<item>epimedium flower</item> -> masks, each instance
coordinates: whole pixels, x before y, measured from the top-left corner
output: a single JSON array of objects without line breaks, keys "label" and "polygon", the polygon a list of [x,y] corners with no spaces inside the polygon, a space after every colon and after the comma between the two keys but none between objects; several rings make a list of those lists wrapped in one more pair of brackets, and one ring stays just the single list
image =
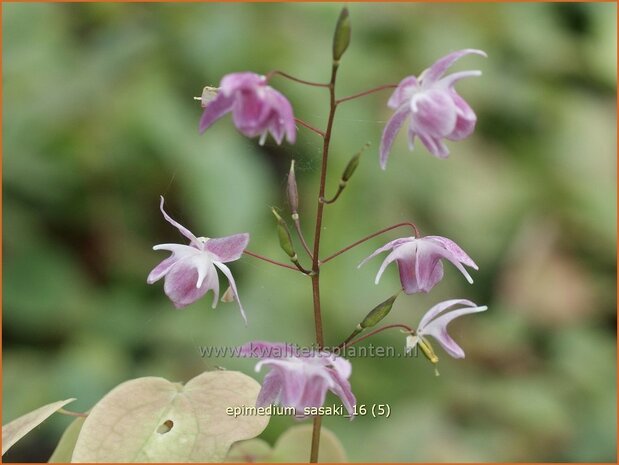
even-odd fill
[{"label": "epimedium flower", "polygon": [[324,403],[327,391],[331,391],[340,398],[345,408],[352,417],[356,400],[348,380],[351,374],[352,368],[348,360],[325,351],[319,351],[311,349],[300,349],[294,345],[289,344],[255,341],[242,345],[239,352],[241,356],[260,358],[255,368],[258,373],[264,365],[270,369],[263,381],[262,387],[257,400],[256,407],[263,407],[271,404],[278,403],[286,407],[294,407],[297,417],[303,417],[305,407],[321,407]]},{"label": "epimedium flower", "polygon": [[454,299],[441,302],[434,306],[427,311],[420,321],[417,329],[414,333],[407,336],[406,341],[406,351],[409,352],[413,350],[418,346],[432,363],[438,363],[438,358],[434,352],[431,345],[427,339],[428,335],[436,340],[451,357],[460,359],[465,357],[464,351],[451,337],[447,331],[448,324],[454,319],[467,314],[482,312],[487,310],[488,306],[478,306],[471,301],[463,299]]},{"label": "epimedium flower", "polygon": [[475,70],[458,72],[442,77],[448,68],[457,60],[468,54],[486,55],[484,51],[473,49],[465,49],[448,54],[437,61],[417,77],[411,76],[404,78],[399,84],[390,98],[387,105],[396,111],[385,126],[381,140],[380,151],[380,166],[385,170],[393,140],[405,120],[409,117],[408,136],[409,149],[413,151],[415,138],[417,136],[430,152],[439,158],[446,158],[450,153],[442,139],[458,141],[468,137],[474,130],[477,118],[473,110],[454,88],[455,83],[465,77],[481,76],[481,71]]},{"label": "epimedium flower", "polygon": [[164,291],[177,308],[182,308],[194,302],[211,290],[213,291],[213,301],[212,308],[216,307],[219,296],[219,279],[216,267],[227,277],[231,289],[232,299],[237,301],[243,319],[247,322],[246,316],[238,295],[235,280],[230,270],[224,263],[239,260],[249,241],[249,234],[244,233],[218,238],[196,237],[193,233],[170,217],[164,210],[164,198],[161,196],[160,209],[166,221],[178,229],[180,233],[190,241],[189,245],[175,244],[161,244],[153,246],[153,250],[166,250],[172,252],[171,256],[165,259],[152,270],[147,279],[147,284],[152,284],[164,277]]},{"label": "epimedium flower", "polygon": [[375,278],[375,282],[377,285],[386,268],[391,262],[396,261],[399,271],[402,288],[407,295],[419,292],[428,292],[443,278],[443,270],[442,259],[448,260],[464,275],[468,282],[472,284],[473,280],[463,265],[467,265],[475,270],[479,269],[474,261],[454,242],[444,237],[438,236],[429,236],[418,238],[412,236],[394,240],[379,248],[361,262],[357,267],[360,267],[372,258],[381,253],[390,250],[391,252],[384,260]]},{"label": "epimedium flower", "polygon": [[296,139],[296,126],[291,104],[282,94],[268,85],[266,77],[250,72],[240,72],[226,75],[221,80],[218,92],[214,98],[202,99],[204,108],[199,127],[201,134],[217,120],[226,114],[232,111],[232,118],[235,125],[240,132],[250,138],[260,136],[260,145],[264,143],[269,132],[271,133],[277,143],[280,144],[285,136],[289,143],[294,143]]}]

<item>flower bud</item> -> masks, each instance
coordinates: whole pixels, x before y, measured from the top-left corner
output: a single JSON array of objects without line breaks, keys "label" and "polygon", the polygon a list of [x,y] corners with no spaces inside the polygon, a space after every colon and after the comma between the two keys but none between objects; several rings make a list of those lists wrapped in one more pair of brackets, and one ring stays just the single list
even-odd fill
[{"label": "flower bud", "polygon": [[291,259],[296,260],[297,256],[293,245],[291,236],[287,225],[280,215],[277,212],[275,208],[272,208],[272,212],[276,218],[277,222],[277,229],[280,245],[280,246],[284,251]]},{"label": "flower bud", "polygon": [[351,178],[354,173],[354,172],[359,164],[361,152],[359,152],[351,158],[346,167],[342,176],[341,180],[345,183]]},{"label": "flower bud", "polygon": [[351,29],[348,9],[345,6],[342,10],[338,19],[334,35],[333,46],[333,59],[337,64],[349,45],[351,36]]},{"label": "flower bud", "polygon": [[359,326],[364,329],[375,326],[379,322],[390,312],[395,301],[399,294],[396,294],[378,305],[368,313]]},{"label": "flower bud", "polygon": [[295,173],[294,169],[295,161],[296,160],[292,160],[290,170],[288,175],[287,194],[293,216],[298,210],[298,192]]}]

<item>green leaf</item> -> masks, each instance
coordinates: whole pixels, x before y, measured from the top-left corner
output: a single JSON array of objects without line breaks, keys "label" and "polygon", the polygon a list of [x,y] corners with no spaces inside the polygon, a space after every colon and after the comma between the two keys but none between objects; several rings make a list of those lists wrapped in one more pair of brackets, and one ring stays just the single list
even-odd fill
[{"label": "green leaf", "polygon": [[32,430],[61,408],[76,399],[72,398],[48,404],[18,418],[7,424],[2,427],[2,456],[17,442]]},{"label": "green leaf", "polygon": [[[312,425],[299,425],[288,429],[285,433],[280,436],[275,445],[271,459],[274,462],[308,462],[310,455],[312,433]],[[319,461],[324,462],[337,463],[348,462],[346,453],[341,443],[335,434],[322,426],[319,450]]]},{"label": "green leaf", "polygon": [[227,408],[240,407],[254,407],[260,387],[256,381],[242,373],[229,371],[215,371],[201,374],[184,385],[155,377],[140,378],[123,383],[115,388],[96,404],[85,421],[73,454],[73,462],[222,462],[233,442],[255,437],[261,433],[269,422],[269,416],[242,415],[235,417],[227,413]]},{"label": "green leaf", "polygon": [[67,428],[64,432],[60,440],[48,462],[51,463],[67,463],[71,462],[74,449],[86,417],[79,417],[74,420]]}]

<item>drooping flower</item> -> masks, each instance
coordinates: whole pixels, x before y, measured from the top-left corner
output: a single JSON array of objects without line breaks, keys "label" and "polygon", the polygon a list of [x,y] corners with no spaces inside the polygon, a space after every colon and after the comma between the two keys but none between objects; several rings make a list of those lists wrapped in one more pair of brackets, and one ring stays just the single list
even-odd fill
[{"label": "drooping flower", "polygon": [[470,284],[474,282],[463,265],[478,269],[475,263],[459,246],[449,239],[439,236],[427,236],[420,238],[410,237],[397,239],[386,244],[375,251],[361,262],[357,267],[360,267],[372,258],[381,253],[390,250],[392,251],[383,262],[375,278],[375,283],[377,284],[386,268],[391,262],[396,261],[399,271],[402,288],[406,294],[421,292],[428,292],[443,278],[443,266],[441,260],[445,259],[451,262],[465,277]]},{"label": "drooping flower", "polygon": [[[407,336],[406,343],[406,351],[410,353],[417,345],[421,348],[426,356],[434,363],[438,362],[438,358],[434,354],[429,343],[426,338],[429,336],[433,337],[444,349],[448,354],[454,358],[464,358],[465,354],[463,350],[451,337],[447,332],[447,326],[453,320],[463,315],[480,312],[487,310],[488,306],[478,306],[474,303],[468,300],[462,299],[454,299],[439,303],[427,311],[420,321],[418,328],[415,333]],[[459,307],[445,312],[448,308],[458,306]]]},{"label": "drooping flower", "polygon": [[447,69],[460,58],[468,54],[476,54],[486,57],[485,51],[472,49],[463,49],[449,54],[435,62],[431,67],[423,71],[419,77],[411,76],[404,78],[397,87],[388,102],[388,106],[396,111],[384,128],[380,148],[380,166],[385,169],[394,139],[404,121],[409,117],[408,137],[409,149],[413,150],[415,137],[418,136],[421,141],[432,154],[440,158],[446,158],[450,152],[442,139],[461,140],[472,134],[476,124],[476,115],[469,105],[456,91],[454,84],[462,78],[482,75],[480,70],[458,72],[442,77]]},{"label": "drooping flower", "polygon": [[265,377],[257,401],[257,408],[276,403],[289,407],[295,408],[296,416],[303,417],[305,407],[321,407],[324,403],[327,391],[331,391],[340,398],[348,413],[353,416],[356,400],[348,380],[352,370],[350,361],[325,351],[304,350],[290,344],[255,341],[241,346],[240,355],[246,357],[253,357],[262,359],[256,364],[256,371],[260,371],[263,365],[271,369]]},{"label": "drooping flower", "polygon": [[194,302],[212,290],[214,295],[212,307],[216,307],[219,296],[219,280],[216,267],[227,277],[235,299],[238,303],[242,317],[247,322],[246,316],[238,296],[235,280],[230,270],[224,263],[234,261],[240,258],[249,241],[249,234],[245,233],[218,238],[196,237],[193,233],[170,217],[164,210],[164,198],[161,196],[160,209],[165,219],[190,241],[189,245],[175,244],[161,244],[153,246],[153,250],[167,250],[173,254],[164,260],[151,271],[147,279],[147,284],[152,284],[165,276],[164,289],[166,294],[177,308],[182,308]]},{"label": "drooping flower", "polygon": [[260,144],[263,145],[269,131],[279,145],[283,141],[284,134],[289,143],[294,143],[296,139],[296,126],[291,104],[282,94],[268,85],[265,77],[249,72],[231,73],[223,77],[216,97],[206,104],[200,123],[201,134],[217,120],[231,111],[234,124],[241,133],[250,138],[260,136]]}]

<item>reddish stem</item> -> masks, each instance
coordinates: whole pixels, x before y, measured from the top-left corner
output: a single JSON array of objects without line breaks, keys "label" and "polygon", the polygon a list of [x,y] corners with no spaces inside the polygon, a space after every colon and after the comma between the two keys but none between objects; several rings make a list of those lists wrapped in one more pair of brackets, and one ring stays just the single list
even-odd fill
[{"label": "reddish stem", "polygon": [[263,256],[252,252],[246,249],[243,253],[245,254],[264,261],[281,267],[290,269],[296,271],[298,271],[297,267],[280,262]]},{"label": "reddish stem", "polygon": [[382,90],[389,89],[397,88],[397,84],[387,84],[358,93],[350,96],[339,99],[336,102],[336,106],[344,102],[362,97]]},{"label": "reddish stem", "polygon": [[295,82],[311,86],[328,88],[331,84],[322,83],[318,83],[297,78],[287,73],[283,72],[279,70],[273,70],[267,73],[265,77],[267,81],[273,76],[278,75],[286,78]]},{"label": "reddish stem", "polygon": [[298,118],[295,118],[295,121],[299,124],[324,138],[325,136],[324,132],[321,130],[314,127],[308,123]]},{"label": "reddish stem", "polygon": [[414,231],[415,237],[419,237],[419,232],[415,224],[408,222],[403,222],[380,230],[374,233],[359,240],[335,253],[329,256],[319,263],[323,264],[327,262],[349,250],[365,242],[370,239],[400,227],[405,226],[411,227]]},{"label": "reddish stem", "polygon": [[336,348],[337,351],[341,351],[341,349],[354,345],[366,339],[386,330],[396,328],[400,328],[405,330],[410,333],[414,332],[413,328],[405,324],[391,324],[379,328],[370,332],[365,335],[353,340],[349,342],[345,341],[339,344]]},{"label": "reddish stem", "polygon": [[[331,135],[335,114],[337,107],[335,96],[335,85],[338,67],[338,65],[335,61],[332,66],[331,78],[329,83],[330,107],[327,124],[323,141],[322,160],[315,229],[313,247],[313,254],[312,271],[314,271],[312,278],[312,288],[316,341],[318,348],[321,349],[324,345],[324,341],[321,312],[320,289],[320,265],[319,256],[324,206],[323,200],[325,193],[329,151]],[[321,423],[322,419],[321,416],[315,416],[313,420],[313,425],[310,455],[310,463],[317,463],[320,440]]]},{"label": "reddish stem", "polygon": [[298,215],[298,212],[293,212],[293,219],[295,226],[296,231],[304,249],[308,255],[310,259],[314,260],[313,259],[312,253],[307,243],[301,228],[300,221],[300,219]]}]

